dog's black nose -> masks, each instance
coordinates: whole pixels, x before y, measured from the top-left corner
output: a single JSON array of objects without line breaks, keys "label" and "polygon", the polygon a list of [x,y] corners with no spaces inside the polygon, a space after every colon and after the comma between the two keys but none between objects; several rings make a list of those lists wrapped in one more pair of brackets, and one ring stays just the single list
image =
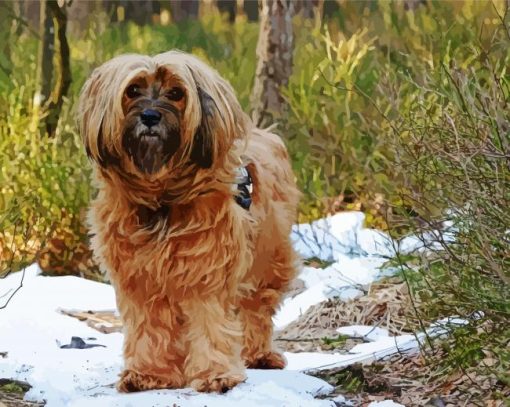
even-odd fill
[{"label": "dog's black nose", "polygon": [[161,117],[161,113],[155,110],[151,109],[145,109],[141,114],[140,118],[141,118],[142,123],[148,127],[150,127],[156,125],[160,122]]}]

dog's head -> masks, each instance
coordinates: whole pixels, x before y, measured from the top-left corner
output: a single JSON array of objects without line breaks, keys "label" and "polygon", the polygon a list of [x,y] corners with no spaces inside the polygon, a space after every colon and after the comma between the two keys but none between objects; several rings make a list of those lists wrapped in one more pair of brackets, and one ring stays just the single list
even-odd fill
[{"label": "dog's head", "polygon": [[194,165],[198,168],[207,169],[222,165],[229,150],[235,140],[244,138],[248,121],[247,116],[243,113],[231,87],[220,75],[194,56],[177,51],[171,51],[151,57],[138,55],[121,55],[96,68],[82,89],[78,109],[79,126],[88,155],[104,169],[119,168],[143,177],[168,172],[177,167]]}]

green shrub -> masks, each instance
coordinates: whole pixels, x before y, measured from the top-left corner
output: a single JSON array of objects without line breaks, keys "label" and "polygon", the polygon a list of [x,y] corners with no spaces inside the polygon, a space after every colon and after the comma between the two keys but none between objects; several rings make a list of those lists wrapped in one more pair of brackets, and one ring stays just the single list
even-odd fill
[{"label": "green shrub", "polygon": [[[450,340],[442,343],[449,350],[444,362],[450,368],[476,367],[481,375],[494,374],[502,382],[508,383],[510,356],[509,351],[502,351],[510,338],[508,323],[510,316],[510,258],[508,254],[510,222],[510,115],[508,107],[510,100],[510,78],[508,71],[510,60],[509,25],[498,19],[495,8],[491,17],[473,18],[471,26],[457,21],[448,33],[436,33],[442,40],[438,54],[432,60],[408,60],[406,70],[387,70],[379,85],[381,92],[387,94],[387,102],[384,106],[389,127],[384,136],[393,148],[393,165],[400,178],[397,201],[413,208],[414,218],[394,218],[389,228],[397,221],[423,236],[432,230],[441,229],[431,241],[425,242],[429,250],[415,257],[412,269],[402,262],[402,268],[419,306],[413,316],[426,324],[443,317],[462,316],[469,320],[469,325],[452,330]],[[489,366],[481,362],[489,355],[495,360]],[[447,227],[440,228],[444,221],[448,221]],[[456,41],[448,39],[454,32]],[[404,213],[399,207],[394,213]]]},{"label": "green shrub", "polygon": [[[327,27],[322,31],[316,26],[309,36],[299,39],[294,61],[295,69],[288,87],[284,92],[290,104],[290,113],[286,123],[285,133],[293,159],[294,167],[301,189],[307,194],[301,209],[302,221],[314,219],[339,209],[334,207],[340,196],[344,199],[358,200],[370,191],[372,199],[382,189],[373,185],[387,182],[383,164],[384,160],[382,141],[367,128],[367,123],[380,118],[364,96],[350,90],[356,87],[371,94],[379,76],[376,69],[377,52],[373,45],[377,37],[364,29],[357,31],[348,39],[340,34],[333,36]],[[354,206],[347,206],[348,209],[361,209]]]},{"label": "green shrub", "polygon": [[6,101],[0,113],[0,148],[2,152],[0,156],[0,183],[2,190],[0,196],[0,245],[2,249],[2,273],[7,272],[9,268],[18,268],[24,264],[33,262],[37,254],[41,254],[47,243],[53,244],[60,239],[66,248],[60,261],[67,260],[66,273],[80,274],[76,262],[72,261],[76,247],[86,240],[86,233],[82,226],[83,222],[82,210],[88,203],[91,195],[90,176],[90,167],[86,158],[79,138],[74,128],[67,104],[63,112],[63,120],[55,138],[47,138],[40,135],[38,123],[40,116],[37,106],[33,104],[34,81],[28,79],[23,84],[15,82],[12,91],[2,93],[2,99]]},{"label": "green shrub", "polygon": [[[481,43],[487,48],[505,13],[505,2],[430,2],[407,11],[402,2],[379,1],[375,2],[347,2],[341,6],[340,14],[318,27],[309,22],[298,22],[297,26],[305,28],[298,31],[293,73],[288,87],[284,91],[291,108],[284,132],[287,139],[299,184],[305,195],[301,208],[301,221],[307,221],[341,209],[357,209],[366,212],[368,226],[387,227],[385,218],[395,212],[414,212],[412,202],[401,201],[401,189],[407,187],[402,173],[395,171],[396,152],[391,142],[393,127],[398,126],[399,114],[410,111],[412,103],[419,103],[419,94],[407,84],[406,76],[419,82],[424,73],[433,77],[441,75],[441,64],[449,64],[450,58],[455,58],[463,66],[469,66],[475,58],[472,49]],[[396,77],[388,73],[401,75]]]},{"label": "green shrub", "polygon": [[[380,2],[375,7],[360,3],[346,3],[339,21],[331,21],[324,27],[311,27],[298,43],[295,70],[286,93],[291,109],[286,129],[295,171],[306,198],[302,204],[303,220],[334,211],[343,198],[345,208],[360,207],[371,212],[370,224],[384,225],[383,216],[392,235],[399,238],[403,232],[425,233],[438,228],[447,219],[454,229],[439,234],[426,254],[416,255],[409,266],[401,264],[418,308],[408,316],[426,326],[439,318],[457,315],[472,318],[467,326],[452,331],[451,340],[442,344],[449,348],[444,364],[456,369],[479,365],[479,372],[486,375],[495,374],[502,383],[508,383],[510,356],[504,345],[509,339],[508,321],[510,316],[510,259],[508,255],[510,222],[510,120],[508,105],[510,101],[510,45],[509,14],[504,2],[430,2],[408,12],[398,2]],[[487,367],[483,362],[487,355],[495,355],[496,362]],[[447,239],[452,232],[456,241],[448,243]],[[377,206],[381,195],[385,204]]]}]

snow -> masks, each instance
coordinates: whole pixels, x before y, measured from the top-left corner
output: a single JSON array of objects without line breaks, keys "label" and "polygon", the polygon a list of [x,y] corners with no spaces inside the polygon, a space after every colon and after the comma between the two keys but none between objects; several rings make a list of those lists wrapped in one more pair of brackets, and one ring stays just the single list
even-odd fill
[{"label": "snow", "polygon": [[[74,277],[46,277],[39,275],[39,268],[35,264],[25,270],[24,285],[14,297],[8,307],[0,312],[0,324],[2,331],[0,338],[0,350],[8,352],[7,358],[0,359],[0,376],[25,381],[34,386],[25,396],[27,400],[38,401],[46,400],[48,406],[120,406],[139,405],[166,406],[170,405],[219,407],[224,406],[263,406],[333,406],[332,402],[327,400],[314,400],[315,396],[326,394],[332,391],[332,386],[321,380],[292,370],[276,371],[248,370],[248,377],[246,381],[224,395],[198,393],[190,389],[156,391],[128,394],[118,394],[113,386],[122,368],[122,333],[102,334],[76,319],[59,313],[59,309],[103,310],[115,308],[115,295],[111,286]],[[69,343],[72,336],[80,337],[90,344],[98,344],[106,346],[86,349],[61,349],[58,343]],[[17,273],[8,277],[2,285],[2,291],[18,285],[21,275]]]},{"label": "snow", "polygon": [[[175,405],[184,407],[191,406],[335,406],[334,400],[319,400],[314,397],[330,393],[333,389],[329,384],[304,372],[368,361],[402,351],[416,352],[426,333],[390,337],[385,330],[375,327],[356,326],[339,328],[338,332],[345,335],[362,337],[369,342],[358,345],[347,354],[309,352],[285,353],[289,363],[285,371],[248,370],[246,381],[225,394],[200,394],[190,389],[154,391],[119,395],[114,386],[122,367],[122,333],[102,334],[74,318],[61,314],[58,309],[116,311],[115,294],[111,286],[74,277],[46,277],[39,275],[39,268],[34,265],[26,269],[23,287],[14,296],[6,309],[0,311],[0,351],[8,352],[7,358],[0,358],[0,376],[25,381],[34,387],[24,396],[27,400],[47,402],[47,406],[135,406],[140,405],[163,406]],[[362,294],[365,287],[393,270],[384,265],[395,253],[395,249],[400,246],[408,250],[419,250],[423,248],[422,240],[411,236],[399,242],[394,241],[384,232],[363,228],[364,216],[361,212],[345,212],[315,222],[311,225],[295,225],[292,236],[296,249],[305,257],[315,257],[333,262],[324,269],[305,267],[299,276],[305,284],[305,291],[294,297],[286,299],[274,320],[276,328],[281,328],[294,321],[312,306],[332,297],[348,300]],[[1,281],[0,292],[0,304],[18,285],[23,273],[16,273]],[[85,349],[61,349],[59,344],[68,344],[74,335],[89,343],[105,346]],[[446,334],[450,323],[463,324],[464,320],[457,319],[452,321],[443,320],[428,329],[427,334],[440,335]],[[375,404],[370,405],[388,406],[397,404]]]},{"label": "snow", "polygon": [[344,396],[340,395],[338,395],[331,400],[336,403],[337,406],[353,406],[352,402],[348,400],[346,400]]},{"label": "snow", "polygon": [[395,253],[395,248],[398,243],[394,241],[384,232],[363,227],[365,216],[360,212],[344,212],[307,224],[294,225],[292,237],[296,250],[305,258],[316,257],[333,263],[324,269],[318,269],[311,267],[305,267],[298,277],[304,281],[307,290],[293,298],[286,299],[273,319],[276,328],[281,329],[307,311],[310,307],[330,298],[337,297],[343,300],[348,300],[363,294],[362,287],[375,281],[389,272],[381,268]]},{"label": "snow", "polygon": [[[386,232],[362,227],[366,216],[360,212],[343,212],[308,224],[299,224],[294,226],[291,236],[295,247],[303,258],[318,258],[333,263],[324,269],[305,267],[298,277],[304,281],[307,290],[292,298],[287,298],[273,319],[276,328],[281,329],[298,318],[312,306],[333,297],[337,297],[345,301],[352,299],[363,294],[362,288],[385,276],[393,274],[396,270],[392,267],[386,267],[385,264],[398,253],[410,253],[426,250],[440,250],[439,231],[430,231],[420,236],[413,235],[407,236],[399,241],[393,240]],[[447,221],[442,225],[446,230],[441,232],[441,236],[445,243],[453,242],[455,230],[451,222]]]},{"label": "snow", "polygon": [[[314,400],[311,394],[303,390],[303,387],[313,391],[317,394],[326,391],[330,392],[330,388],[317,383],[322,381],[313,377],[295,374],[291,372],[259,371],[249,371],[249,377],[246,383],[241,384],[225,395],[213,394],[200,394],[188,389],[168,391],[153,391],[123,395],[118,395],[115,390],[110,389],[99,394],[94,394],[94,406],[126,406],[130,405],[139,406],[145,405],[158,406],[168,406],[174,404],[181,406],[192,406],[201,407],[205,405],[209,407],[268,406],[322,406],[333,405],[330,401]],[[71,407],[88,407],[92,404],[90,396],[84,396],[65,404]]]},{"label": "snow", "polygon": [[377,328],[369,327],[352,326],[339,328],[337,331],[342,334],[349,334],[357,332],[362,334],[370,328],[374,330],[373,332],[368,331],[370,336],[366,339],[372,342],[359,344],[353,347],[347,354],[343,353],[318,353],[314,352],[284,353],[288,361],[287,369],[292,370],[297,370],[305,372],[311,372],[323,369],[329,369],[343,367],[356,363],[366,363],[375,360],[379,360],[391,355],[399,353],[403,353],[412,354],[418,352],[420,346],[424,344],[427,336],[432,338],[442,336],[448,334],[452,328],[464,325],[468,323],[467,319],[455,318],[448,318],[438,321],[433,324],[424,332],[419,332],[413,335],[408,334],[391,337],[383,330],[377,331]]},{"label": "snow", "polygon": [[326,260],[338,260],[341,254],[352,256],[367,257],[392,258],[398,253],[409,253],[426,250],[439,250],[443,248],[438,242],[452,243],[458,230],[453,222],[448,220],[441,223],[441,232],[434,230],[426,232],[421,235],[411,235],[395,241],[386,232],[362,227],[366,217],[362,212],[352,212],[342,212],[316,221],[309,224],[298,224],[293,227],[292,237],[296,250],[306,258],[316,257]]},{"label": "snow", "polygon": [[391,256],[393,252],[391,248],[392,241],[385,233],[370,229],[364,229],[363,225],[365,218],[364,214],[360,212],[342,212],[329,217],[318,220],[309,224],[300,224],[293,227],[292,237],[296,250],[302,254],[305,258],[316,257],[327,260],[338,260],[339,254],[358,255],[380,255]]},{"label": "snow", "polygon": [[337,331],[340,334],[355,338],[361,338],[367,341],[376,341],[383,338],[389,337],[389,334],[387,330],[382,328],[363,325],[352,325],[354,326],[342,327],[338,328]]},{"label": "snow", "polygon": [[344,255],[339,255],[339,260],[330,266],[324,269],[316,269],[311,267],[307,267],[300,273],[299,278],[304,281],[306,290],[292,298],[285,299],[280,309],[274,317],[273,320],[275,327],[281,329],[304,313],[312,306],[333,297],[338,297],[345,301],[356,297],[363,294],[362,287],[373,282],[379,278],[380,272],[379,268],[386,260],[374,258],[350,258]]},{"label": "snow", "polygon": [[415,353],[419,348],[421,336],[417,338],[413,335],[402,335],[394,337],[385,337],[383,336],[372,342],[359,344],[350,350],[348,354],[342,353],[318,353],[314,352],[284,353],[288,361],[287,369],[292,370],[297,370],[305,372],[342,367],[356,363],[367,362],[380,359],[396,353]]},{"label": "snow", "polygon": [[380,401],[372,402],[367,406],[369,407],[405,407],[404,405],[397,403],[393,401],[387,400],[383,400],[385,401]]}]

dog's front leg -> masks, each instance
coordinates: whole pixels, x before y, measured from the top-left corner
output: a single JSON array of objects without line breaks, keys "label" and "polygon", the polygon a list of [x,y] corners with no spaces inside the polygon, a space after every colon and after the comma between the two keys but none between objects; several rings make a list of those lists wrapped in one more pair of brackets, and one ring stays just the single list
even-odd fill
[{"label": "dog's front leg", "polygon": [[[164,296],[160,300],[154,299],[150,302],[140,303],[133,302],[131,298],[136,297],[136,293],[122,291],[123,295],[118,298],[119,309],[124,325],[125,342],[124,347],[125,368],[116,386],[120,392],[129,392],[169,388],[180,388],[185,386],[185,377],[183,373],[184,356],[180,330],[182,328],[180,309],[172,304]],[[122,292],[118,289],[118,293]]]},{"label": "dog's front leg", "polygon": [[246,379],[245,370],[241,357],[242,337],[242,326],[234,311],[233,305],[227,300],[222,297],[225,293],[220,293],[216,295],[212,294],[202,297],[197,296],[184,302],[181,307],[187,317],[188,353],[185,363],[184,371],[189,385],[199,391],[214,392],[225,392]]}]

